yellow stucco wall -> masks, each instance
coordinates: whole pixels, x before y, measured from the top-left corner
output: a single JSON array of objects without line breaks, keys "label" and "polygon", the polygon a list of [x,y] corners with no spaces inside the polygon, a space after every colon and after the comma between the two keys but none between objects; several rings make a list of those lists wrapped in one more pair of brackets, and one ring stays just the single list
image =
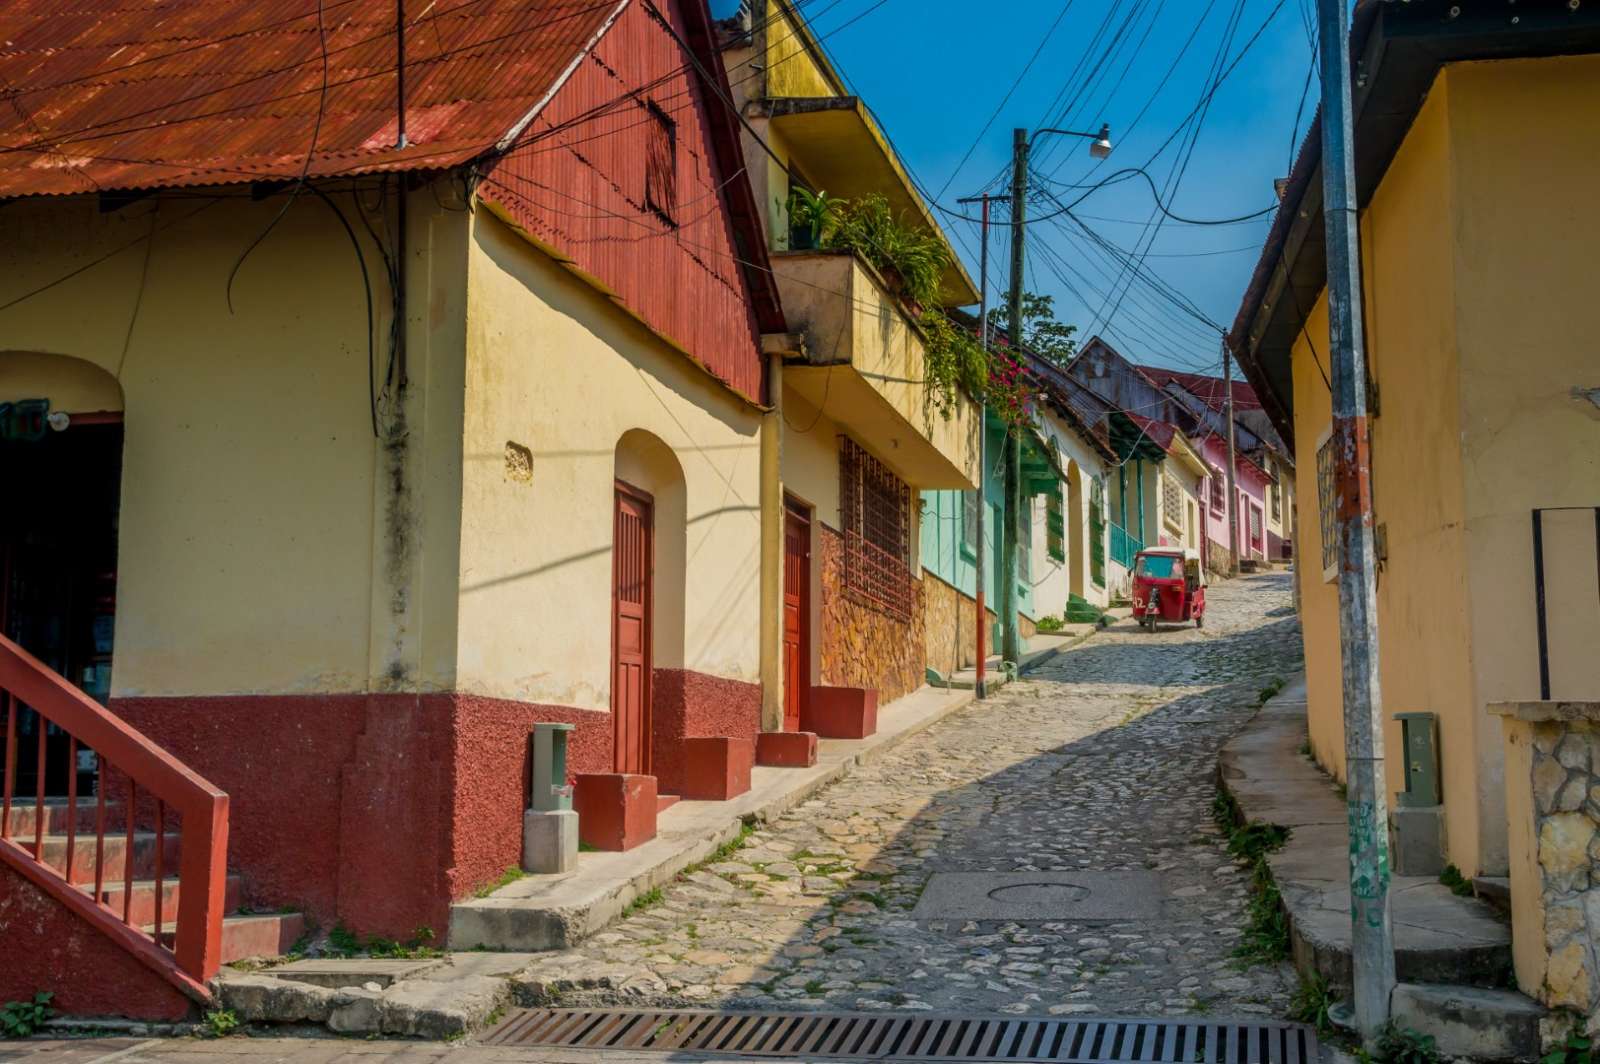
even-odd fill
[{"label": "yellow stucco wall", "polygon": [[782,0],[766,0],[766,31],[767,92],[774,97],[820,97],[838,95],[843,91],[827,73],[817,58],[807,47],[807,35],[798,30],[789,13],[790,5]]},{"label": "yellow stucco wall", "polygon": [[[90,197],[13,204],[0,214],[0,304],[85,266],[83,271],[0,312],[0,400],[42,395],[69,409],[101,408],[120,385],[125,415],[113,693],[119,696],[358,691],[389,669],[387,637],[375,627],[378,529],[383,463],[369,425],[366,323],[362,282],[347,237],[309,195],[295,204],[238,270],[230,313],[224,284],[240,252],[265,229],[284,201],[233,197],[213,203],[191,196],[163,201],[153,197],[104,215]],[[439,277],[420,304],[410,336],[418,395],[429,388],[430,351],[445,339],[458,278]],[[448,663],[419,668],[415,654],[397,673],[425,684],[448,683]],[[435,213],[413,206],[416,255],[426,261]],[[454,598],[431,606],[430,620],[449,628]],[[412,607],[420,611],[425,594],[412,587]],[[38,354],[67,355],[50,367]],[[407,637],[420,648],[419,628]]]},{"label": "yellow stucco wall", "polygon": [[[459,685],[462,690],[504,698],[603,709],[609,705],[613,477],[623,474],[658,494],[656,663],[754,683],[759,679],[759,412],[716,383],[600,294],[485,210],[472,219],[466,349],[465,458],[460,569]],[[661,496],[676,461],[683,501],[675,515]],[[508,448],[521,448],[532,461],[529,476],[508,472]],[[676,550],[684,560],[677,574],[664,553]],[[625,435],[641,445],[618,456]]]},{"label": "yellow stucco wall", "polygon": [[[1439,714],[1448,857],[1465,872],[1505,873],[1507,857],[1501,725],[1484,708],[1490,702],[1538,697],[1530,518],[1534,506],[1593,506],[1600,497],[1600,411],[1572,394],[1594,378],[1593,337],[1600,326],[1600,308],[1592,298],[1589,263],[1600,229],[1584,193],[1600,163],[1600,59],[1590,58],[1459,64],[1443,71],[1362,221],[1369,348],[1381,406],[1372,428],[1375,519],[1386,531],[1388,556],[1378,584],[1385,711],[1429,710]],[[1306,641],[1312,741],[1319,758],[1343,776],[1336,589],[1321,579],[1314,445],[1329,424],[1329,393],[1303,339],[1294,355],[1301,563],[1298,567]],[[1561,697],[1593,697],[1600,685],[1591,618],[1573,615],[1574,603],[1552,627],[1552,659],[1564,654]],[[1307,327],[1326,368],[1326,307],[1320,299]],[[1391,790],[1402,785],[1398,728],[1387,728]],[[1503,134],[1510,122],[1523,122],[1519,150],[1507,152]]]}]

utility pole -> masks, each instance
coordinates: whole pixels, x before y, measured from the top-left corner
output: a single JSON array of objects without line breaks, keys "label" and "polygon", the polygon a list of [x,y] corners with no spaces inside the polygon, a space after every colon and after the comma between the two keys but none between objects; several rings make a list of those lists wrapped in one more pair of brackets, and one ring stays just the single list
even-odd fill
[{"label": "utility pole", "polygon": [[[985,599],[986,569],[985,549],[987,510],[986,492],[987,466],[986,437],[987,406],[985,402],[979,406],[978,444],[977,525],[975,532],[975,621],[976,631],[975,696],[979,699],[986,698],[986,664],[988,637],[987,610]],[[988,242],[991,201],[1002,197],[984,194],[957,200],[962,204],[981,201],[982,215],[980,265],[979,343],[986,355],[990,350],[988,312]]]},{"label": "utility pole", "polygon": [[[1025,263],[1026,211],[1029,157],[1033,139],[1046,134],[1083,138],[1090,141],[1090,156],[1097,159],[1107,158],[1112,150],[1109,124],[1103,124],[1096,133],[1043,127],[1032,134],[1025,128],[1014,129],[1013,143],[1011,271],[1007,304],[1009,346],[1015,357],[1021,360],[1023,347],[1023,283]],[[1005,443],[1004,493],[1005,505],[1002,526],[1002,559],[998,579],[1003,580],[999,601],[1002,612],[1002,657],[1009,662],[1020,662],[1021,650],[1018,623],[1016,559],[1022,497],[1020,477],[1022,428],[1009,425]]]},{"label": "utility pole", "polygon": [[1341,643],[1343,650],[1343,710],[1347,769],[1354,1006],[1356,1028],[1370,1050],[1389,1016],[1390,1000],[1396,981],[1389,889],[1388,825],[1381,698],[1361,284],[1354,168],[1350,63],[1345,0],[1318,0],[1321,52],[1323,178],[1333,402],[1333,436]]},{"label": "utility pole", "polygon": [[1231,559],[1229,565],[1229,576],[1237,576],[1240,571],[1240,560],[1239,498],[1236,483],[1236,448],[1231,352],[1225,341],[1222,345],[1227,447],[1227,475],[1229,528]]},{"label": "utility pole", "polygon": [[[1020,498],[1020,427],[1009,426],[1004,445],[1004,502],[1001,533],[1002,557],[997,579],[1001,582],[999,601],[1002,613],[1002,656],[1005,661],[1021,662],[1021,650],[1018,626],[1016,561]],[[1016,128],[1013,142],[1011,270],[1007,306],[1008,339],[1011,356],[1020,360],[1022,349],[1022,312],[1027,188],[1030,141],[1028,129]]]}]

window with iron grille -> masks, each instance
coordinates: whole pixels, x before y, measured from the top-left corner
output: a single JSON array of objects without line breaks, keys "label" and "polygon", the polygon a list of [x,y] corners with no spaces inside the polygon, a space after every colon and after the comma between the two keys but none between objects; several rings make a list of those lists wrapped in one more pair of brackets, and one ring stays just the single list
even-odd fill
[{"label": "window with iron grille", "polygon": [[1090,571],[1091,579],[1095,586],[1104,588],[1106,584],[1105,569],[1106,547],[1106,507],[1103,481],[1097,477],[1091,480],[1090,499]]},{"label": "window with iron grille", "polygon": [[1162,507],[1164,524],[1181,535],[1184,528],[1184,505],[1181,487],[1175,478],[1170,476],[1163,476],[1162,481],[1163,503]]},{"label": "window with iron grille", "polygon": [[1060,485],[1046,496],[1046,538],[1047,556],[1056,563],[1066,563],[1065,538],[1065,523]]},{"label": "window with iron grille", "polygon": [[1210,504],[1213,514],[1220,515],[1226,511],[1226,494],[1224,474],[1214,470],[1212,475],[1209,479]]},{"label": "window with iron grille", "polygon": [[645,179],[644,200],[646,209],[654,213],[669,225],[676,226],[677,185],[676,124],[654,101],[646,101],[645,105],[650,120],[645,127]]},{"label": "window with iron grille", "polygon": [[1282,522],[1282,486],[1280,481],[1274,481],[1270,486],[1271,519],[1276,522]]},{"label": "window with iron grille", "polygon": [[914,595],[910,565],[909,487],[879,461],[848,437],[840,436],[841,520],[844,543],[844,581],[847,594],[897,617],[909,618],[913,610]]},{"label": "window with iron grille", "polygon": [[1330,429],[1329,433],[1320,441],[1316,453],[1317,481],[1321,543],[1321,559],[1325,580],[1331,580],[1336,570],[1338,557],[1337,527],[1335,487],[1334,456]]},{"label": "window with iron grille", "polygon": [[966,555],[976,557],[978,524],[981,519],[981,511],[978,492],[973,491],[962,492],[961,545]]},{"label": "window with iron grille", "polygon": [[1016,535],[1017,539],[1016,562],[1016,577],[1019,587],[1025,586],[1031,582],[1032,568],[1031,564],[1032,534],[1032,496],[1023,496],[1016,512]]}]

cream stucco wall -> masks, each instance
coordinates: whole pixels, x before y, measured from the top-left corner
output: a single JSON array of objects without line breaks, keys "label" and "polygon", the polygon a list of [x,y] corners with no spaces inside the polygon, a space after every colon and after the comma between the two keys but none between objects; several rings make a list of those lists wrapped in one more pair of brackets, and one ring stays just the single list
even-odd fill
[{"label": "cream stucco wall", "polygon": [[[1388,542],[1378,588],[1385,712],[1425,709],[1439,714],[1448,857],[1466,872],[1504,873],[1507,859],[1501,729],[1486,703],[1538,697],[1530,513],[1534,507],[1593,506],[1600,501],[1600,411],[1572,393],[1593,385],[1599,309],[1592,297],[1589,264],[1600,228],[1585,191],[1600,164],[1600,59],[1588,58],[1455,65],[1442,73],[1362,221],[1370,356],[1381,405],[1372,429],[1375,514]],[[1328,390],[1304,340],[1294,362],[1301,556],[1299,565],[1310,690],[1312,742],[1320,759],[1343,773],[1336,590],[1321,577],[1314,443],[1329,425]],[[1592,636],[1600,616],[1591,596],[1562,603],[1552,625],[1552,678],[1565,685],[1557,697],[1591,698],[1600,687],[1600,661]],[[1594,586],[1593,544],[1552,517],[1583,582]],[[1326,309],[1320,300],[1308,327],[1326,367]],[[1397,728],[1387,728],[1391,789],[1401,786]],[[1503,132],[1513,120],[1525,131],[1517,151],[1506,151]]]},{"label": "cream stucco wall", "polygon": [[[357,691],[394,680],[428,686],[450,682],[449,657],[427,652],[453,625],[454,600],[414,583],[416,551],[392,559],[379,515],[388,512],[393,480],[369,425],[365,297],[353,250],[332,216],[311,196],[300,198],[236,272],[230,312],[225,285],[237,258],[283,207],[280,197],[255,202],[236,192],[219,199],[153,197],[105,214],[91,197],[15,203],[0,212],[0,304],[39,290],[0,312],[0,400],[44,396],[63,409],[104,408],[119,389],[125,409],[113,695],[156,695]],[[415,443],[438,427],[437,390],[450,387],[436,352],[451,345],[464,278],[427,269],[454,221],[424,193],[412,200],[411,424]],[[403,506],[414,534],[424,528],[448,542],[456,497],[449,459],[407,473]],[[388,609],[390,579],[403,584],[411,613],[398,621]],[[381,288],[376,294],[380,314],[389,303]],[[446,513],[426,512],[443,498]]]},{"label": "cream stucco wall", "polygon": [[[1108,601],[1107,591],[1092,582],[1089,551],[1092,540],[1089,527],[1090,479],[1104,474],[1105,460],[1068,423],[1049,410],[1043,410],[1037,424],[1038,432],[1054,450],[1057,463],[1066,478],[1060,485],[1066,557],[1065,563],[1052,561],[1048,553],[1048,532],[1044,500],[1040,499],[1034,513],[1033,566],[1034,608],[1039,616],[1063,614],[1070,595],[1076,593],[1092,603],[1104,606]],[[1072,484],[1075,472],[1079,487],[1074,491]]]},{"label": "cream stucco wall", "polygon": [[[614,476],[647,479],[646,490],[670,483],[674,459],[684,484],[681,517],[657,501],[657,663],[753,683],[759,681],[760,415],[495,216],[479,209],[471,228],[466,353],[465,449],[458,682],[462,690],[527,701],[600,709],[609,707],[611,570]],[[682,606],[673,606],[667,551],[675,535],[665,522],[682,520]],[[531,455],[531,477],[511,476],[506,455],[512,445]],[[670,459],[650,458],[650,439],[671,450]],[[642,443],[642,450],[617,449],[625,434]]]}]

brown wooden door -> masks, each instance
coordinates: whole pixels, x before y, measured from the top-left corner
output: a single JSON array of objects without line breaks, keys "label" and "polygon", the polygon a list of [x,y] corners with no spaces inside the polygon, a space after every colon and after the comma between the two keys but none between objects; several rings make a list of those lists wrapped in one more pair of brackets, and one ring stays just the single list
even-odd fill
[{"label": "brown wooden door", "polygon": [[783,665],[784,669],[784,731],[799,731],[802,709],[809,693],[810,564],[810,521],[790,503],[785,520]]},{"label": "brown wooden door", "polygon": [[651,770],[650,746],[651,664],[651,616],[653,545],[653,506],[650,496],[619,481],[616,485],[613,558],[613,612],[612,635],[613,657],[611,706],[614,724],[614,767],[617,772],[648,774]]}]

